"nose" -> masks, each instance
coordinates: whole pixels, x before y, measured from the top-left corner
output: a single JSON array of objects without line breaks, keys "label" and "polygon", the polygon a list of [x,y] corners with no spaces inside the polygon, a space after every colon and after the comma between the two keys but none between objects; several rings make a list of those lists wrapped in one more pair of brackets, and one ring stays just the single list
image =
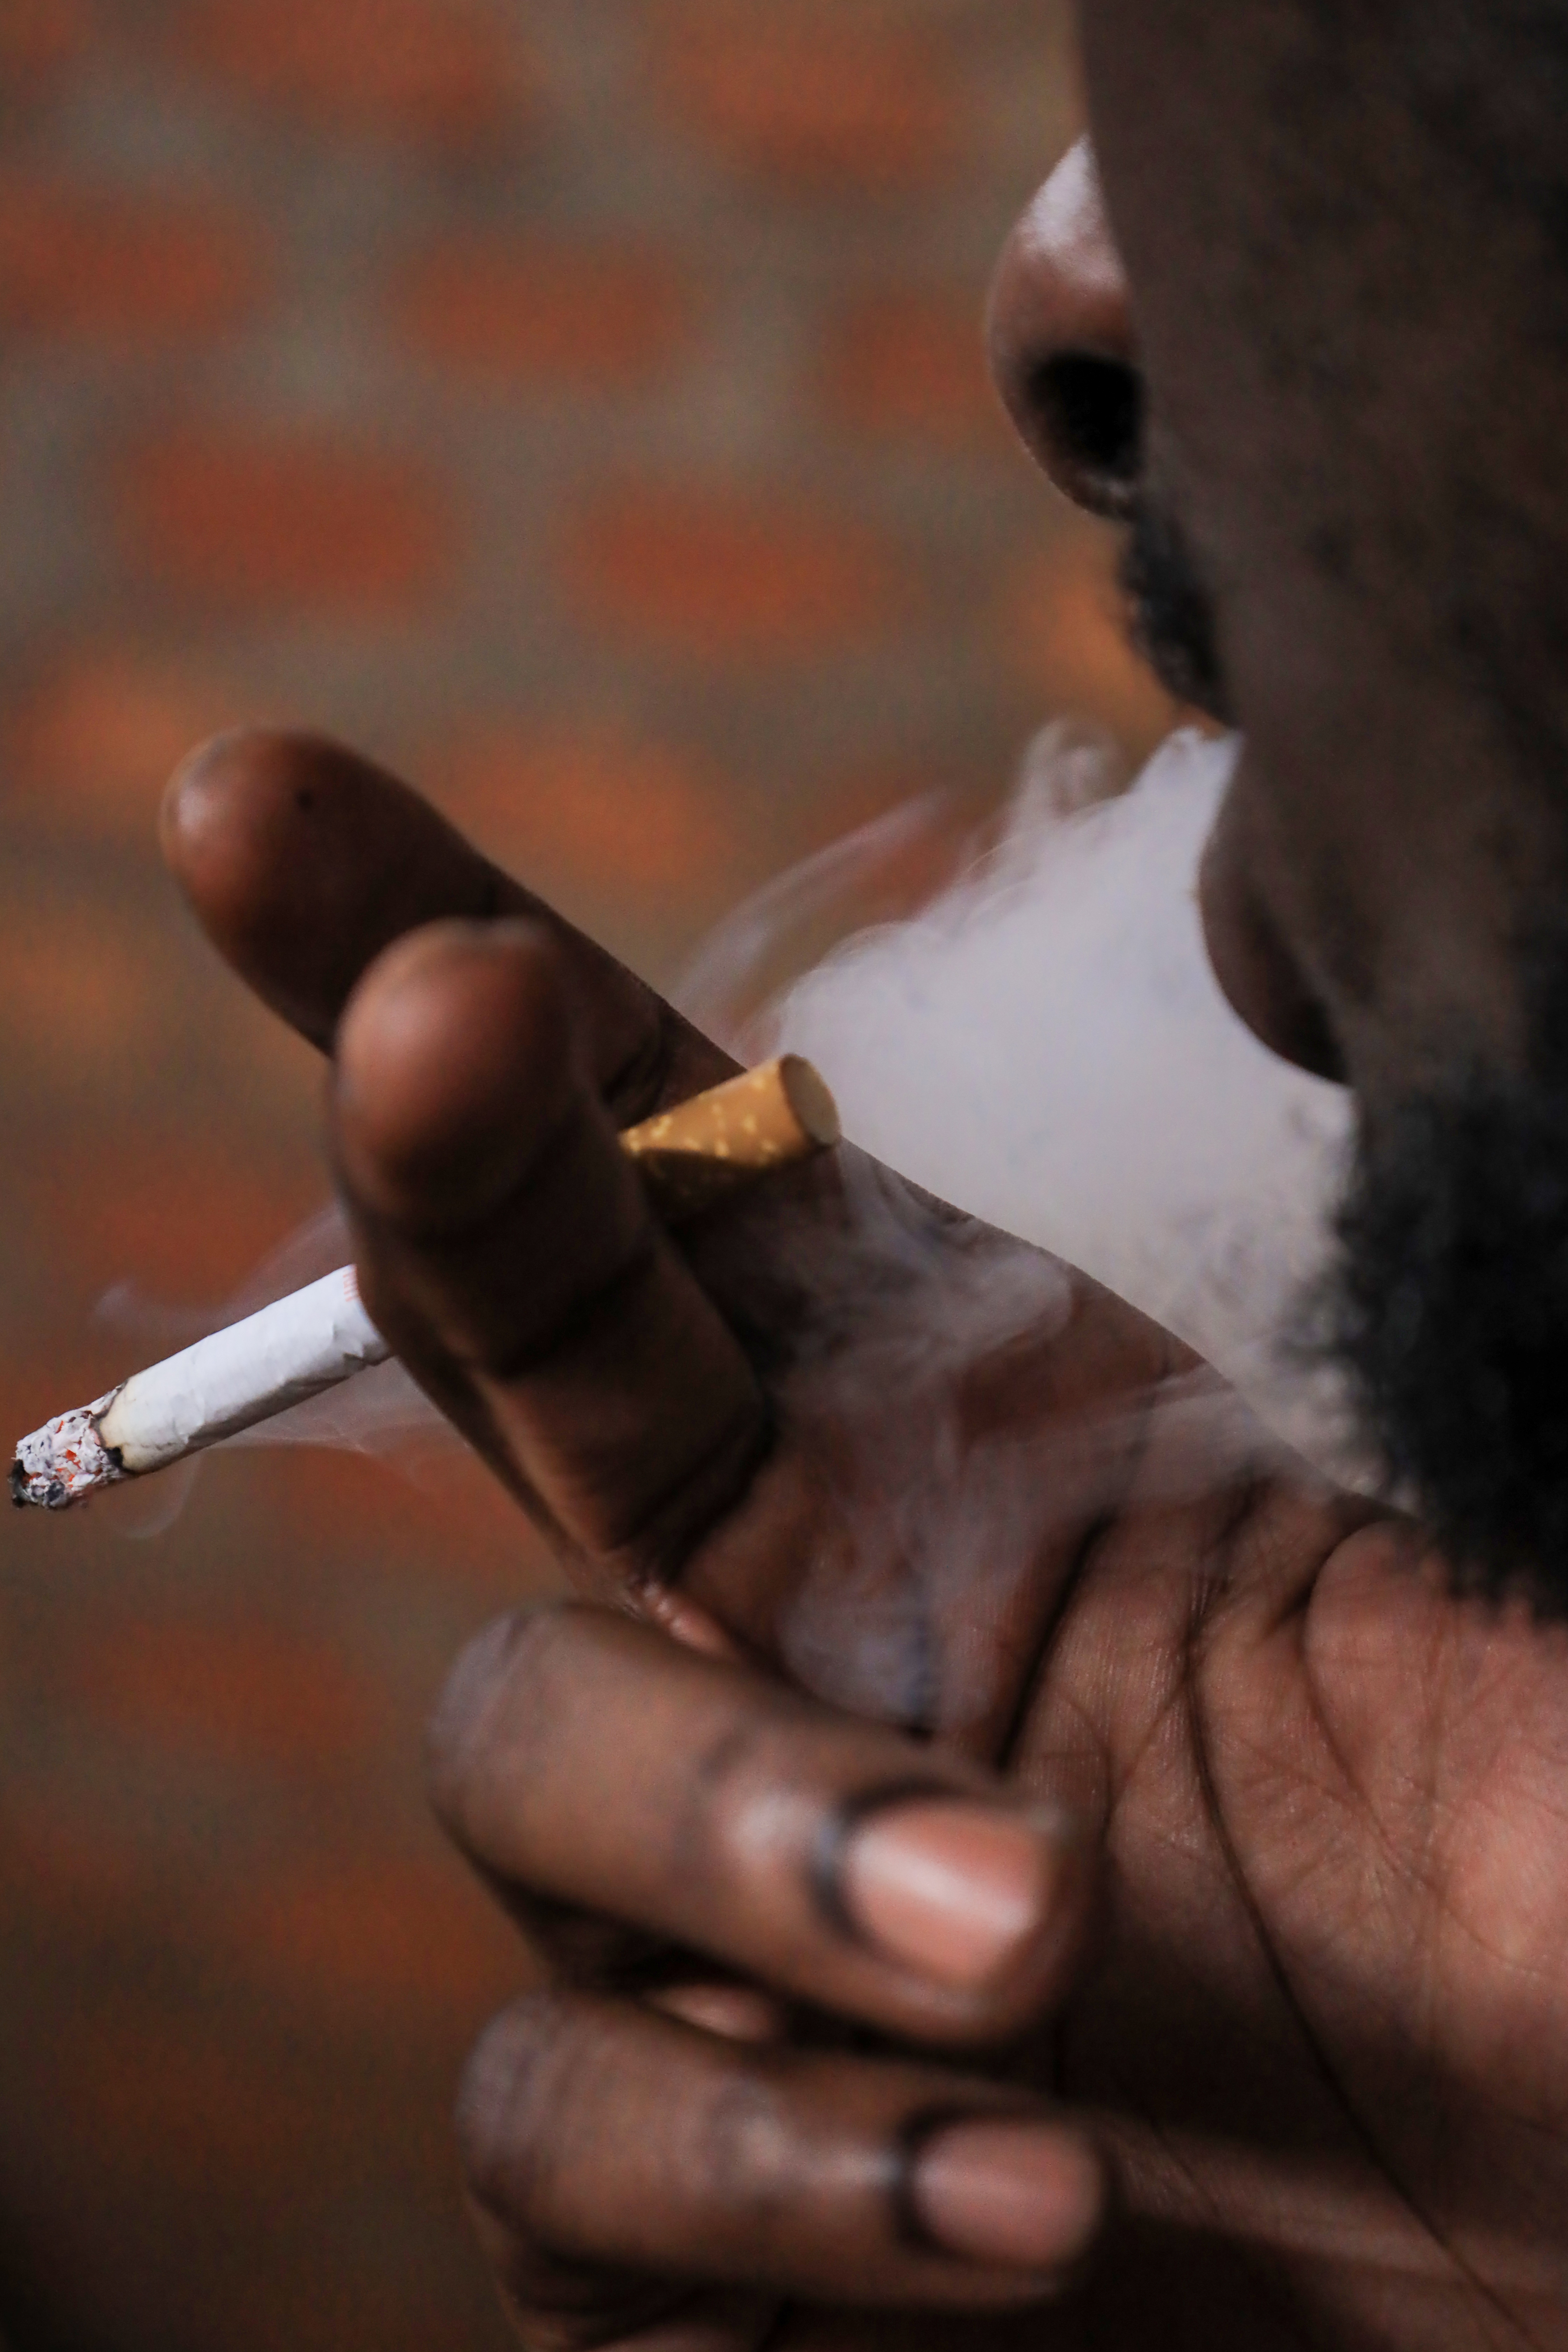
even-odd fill
[{"label": "nose", "polygon": [[989,307],[987,333],[993,375],[1015,425],[1053,482],[1076,502],[1100,514],[1124,518],[1131,507],[1142,467],[1144,397],[1130,317],[1126,281],[1106,215],[1092,145],[1086,137],[1070,149],[1012,230],[997,268]]}]

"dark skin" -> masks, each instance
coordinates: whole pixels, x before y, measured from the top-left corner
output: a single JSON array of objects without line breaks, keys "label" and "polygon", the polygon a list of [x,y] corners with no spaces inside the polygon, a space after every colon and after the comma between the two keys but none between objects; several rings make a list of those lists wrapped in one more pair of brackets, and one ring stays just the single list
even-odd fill
[{"label": "dark skin", "polygon": [[[479,2045],[460,2103],[463,2152],[479,2225],[528,2340],[548,2346],[847,2341],[1239,2346],[1542,2343],[1564,2331],[1557,2253],[1568,2058],[1559,1957],[1568,1930],[1568,1694],[1559,1635],[1449,1596],[1415,1532],[1287,1475],[1228,1477],[1193,1501],[1167,1474],[1189,1433],[1161,1412],[1162,1385],[1188,1366],[1165,1335],[1082,1280],[1064,1320],[977,1379],[975,1411],[1037,1433],[1063,1506],[989,1632],[978,1706],[943,1707],[963,1626],[926,1623],[938,1673],[920,1726],[863,1724],[787,1686],[773,1661],[805,1567],[840,1538],[847,1477],[876,1466],[812,1406],[835,1364],[790,1360],[799,1301],[768,1270],[830,1252],[845,1213],[832,1170],[789,1180],[674,1246],[654,1229],[612,1129],[723,1073],[724,1060],[633,980],[485,865],[403,788],[321,744],[251,735],[213,746],[178,781],[166,820],[170,856],[214,939],[247,982],[333,1058],[334,1147],[371,1304],[422,1380],[487,1454],[597,1605],[544,1612],[497,1628],[458,1669],[433,1732],[434,1790],[449,1829],[511,1906],[552,1976]],[[873,1346],[881,1303],[872,1297],[841,1346]],[[1120,1405],[1130,1444],[1085,1445]],[[932,1252],[986,1244],[939,1220]]]},{"label": "dark skin", "polygon": [[[1210,860],[1205,906],[1215,966],[1241,1014],[1286,1057],[1349,1079],[1368,1108],[1450,1059],[1459,1040],[1505,1066],[1521,1048],[1519,931],[1534,908],[1562,903],[1560,595],[1568,543],[1557,258],[1531,200],[1530,87],[1554,93],[1544,34],[1488,59],[1482,22],[1461,5],[1356,14],[1289,0],[1092,1],[1080,14],[1100,173],[1071,215],[1020,223],[998,278],[991,346],[1001,389],[1027,439],[1068,494],[1114,514],[1146,498],[1178,521],[1202,581],[1218,647],[1215,701],[1245,726],[1247,749]],[[1500,122],[1473,157],[1420,80],[1435,79],[1445,39],[1477,58],[1454,112]],[[1070,411],[1061,400],[1062,362],[1080,354],[1110,362],[1138,385],[1141,432],[1116,433],[1123,390],[1109,369]]]},{"label": "dark skin", "polygon": [[[1057,487],[1077,504],[1112,520],[1128,521],[1157,473],[1149,453],[1162,428],[1150,414],[1150,393],[1123,262],[1109,220],[1098,155],[1087,136],[1070,152],[1016,225],[997,268],[986,321],[989,355],[996,385],[1022,438]],[[1274,1052],[1319,1076],[1340,1081],[1346,1076],[1344,1051],[1321,994],[1287,936],[1269,883],[1268,826],[1258,818],[1254,755],[1245,753],[1208,846],[1201,879],[1210,960],[1234,1007]],[[1158,622],[1143,622],[1150,652],[1179,696],[1224,723],[1235,718],[1227,676],[1197,675],[1179,646],[1164,644]],[[1205,634],[1216,620],[1205,577]]]},{"label": "dark skin", "polygon": [[[1190,1359],[1119,1301],[1069,1276],[1065,1309],[964,1381],[965,1430],[1034,1439],[1056,1507],[1013,1559],[980,1636],[888,1547],[878,1572],[919,1628],[922,1680],[873,1723],[794,1687],[780,1663],[807,1575],[849,1574],[891,1424],[873,1391],[858,1426],[841,1375],[910,1296],[881,1280],[808,1348],[854,1235],[854,1187],[819,1167],[669,1243],[654,1226],[612,1131],[723,1074],[725,1060],[637,983],[466,848],[403,788],[321,744],[250,735],[213,746],[177,780],[166,816],[169,856],[215,942],[250,986],[332,1056],[331,1132],[368,1299],[402,1355],[552,1538],[588,1601],[500,1626],[459,1664],[432,1732],[437,1804],[550,1971],[475,2053],[459,2113],[475,2214],[527,2339],[544,2347],[806,2345],[1438,2347],[1568,2342],[1567,1637],[1518,1607],[1460,1598],[1419,1532],[1279,1466],[1184,1478]],[[1384,556],[1402,508],[1429,509],[1465,401],[1453,370],[1505,367],[1486,333],[1442,338],[1445,272],[1461,318],[1508,297],[1492,253],[1466,247],[1365,70],[1361,169],[1455,232],[1394,333],[1371,256],[1335,223],[1295,280],[1248,238],[1290,194],[1264,84],[1312,90],[1299,11],[1268,0],[1093,0],[1084,25],[1092,110],[1134,301],[1093,205],[1011,249],[993,323],[1000,378],[1027,436],[1075,493],[1127,510],[1153,484],[1212,586],[1223,696],[1249,740],[1205,882],[1215,964],[1242,1013],[1281,1052],[1349,1075],[1368,1107],[1463,1034],[1505,1059],[1518,1044],[1512,936],[1556,854],[1555,815],[1437,638],[1437,612]],[[1073,351],[1148,374],[1134,456],[1048,369]],[[915,1302],[1002,1244],[920,1202]],[[919,1383],[891,1404],[924,1469],[906,1506],[939,1517],[963,1466],[922,1435]],[[1521,468],[1535,449],[1529,367],[1518,361],[1509,430]],[[1347,551],[1331,528],[1342,509],[1379,527]]]}]

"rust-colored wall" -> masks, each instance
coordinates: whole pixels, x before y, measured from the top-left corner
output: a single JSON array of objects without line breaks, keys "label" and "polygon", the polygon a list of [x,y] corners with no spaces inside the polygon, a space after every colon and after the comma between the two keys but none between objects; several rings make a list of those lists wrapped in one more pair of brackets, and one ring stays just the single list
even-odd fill
[{"label": "rust-colored wall", "polygon": [[[242,715],[328,726],[397,765],[636,961],[662,974],[741,889],[911,788],[992,800],[1041,719],[1077,707],[1146,742],[1164,711],[1116,641],[1103,543],[1054,504],[1011,444],[984,381],[977,314],[1004,226],[1068,136],[1074,101],[1058,0],[0,0],[0,1173],[3,1434],[98,1391],[145,1349],[90,1326],[92,1302],[122,1276],[165,1301],[218,1299],[322,1192],[310,1055],[245,1004],[193,936],[156,866],[151,826],[163,779],[192,740]],[[452,2182],[446,2110],[463,2046],[519,1978],[511,1939],[426,1825],[417,1774],[421,1716],[465,1630],[544,1576],[535,1551],[477,1475],[446,1516],[421,1492],[355,1461],[255,1456],[216,1464],[170,1534],[132,1545],[98,1512],[80,1524],[5,1521],[0,1588],[0,2252],[8,2293],[66,2343],[174,2352],[437,2352],[502,2341]]]}]

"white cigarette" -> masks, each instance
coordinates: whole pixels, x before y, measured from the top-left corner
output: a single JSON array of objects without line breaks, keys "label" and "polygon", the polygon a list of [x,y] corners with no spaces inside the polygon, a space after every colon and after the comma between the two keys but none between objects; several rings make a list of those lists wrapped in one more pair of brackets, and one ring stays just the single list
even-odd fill
[{"label": "white cigarette", "polygon": [[[363,1310],[353,1267],[345,1266],[133,1377],[89,1405],[60,1414],[19,1442],[9,1478],[13,1501],[18,1506],[64,1510],[112,1485],[155,1471],[254,1426],[387,1359],[393,1351]],[[838,1140],[837,1115],[826,1088],[808,1064],[789,1055],[731,1080],[622,1135],[621,1145],[637,1160],[668,1220],[694,1215],[769,1170],[800,1160]]]},{"label": "white cigarette", "polygon": [[90,1405],[59,1415],[20,1442],[10,1475],[16,1503],[61,1510],[109,1486],[157,1470],[296,1405],[392,1354],[361,1303],[353,1267],[346,1265],[126,1381]]}]

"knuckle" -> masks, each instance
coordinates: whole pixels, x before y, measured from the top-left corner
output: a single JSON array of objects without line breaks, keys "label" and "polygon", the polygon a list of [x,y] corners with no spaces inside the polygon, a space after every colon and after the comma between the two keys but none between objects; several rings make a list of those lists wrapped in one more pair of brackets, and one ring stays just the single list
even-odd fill
[{"label": "knuckle", "polygon": [[[691,1757],[679,1822],[678,1857],[685,1867],[746,1875],[806,1864],[820,1833],[825,1812],[837,1808],[845,1777],[865,1768],[858,1751],[846,1759],[837,1753],[837,1725],[821,1711],[787,1695],[735,1681],[726,1706]],[[857,1749],[865,1736],[856,1726]]]},{"label": "knuckle", "polygon": [[668,1832],[670,1870],[691,1894],[709,1897],[735,1876],[751,1877],[758,1863],[748,1834],[757,1814],[791,1784],[777,1769],[780,1760],[769,1726],[741,1711],[720,1722],[693,1755]]},{"label": "knuckle", "polygon": [[738,1708],[727,1713],[696,1753],[690,1778],[691,1799],[697,1807],[721,1807],[752,1792],[759,1776],[759,1768],[771,1760],[771,1727]]},{"label": "knuckle", "polygon": [[[809,1919],[813,1948],[817,1944],[824,1848],[832,1840],[845,1799],[868,1774],[864,1729],[856,1726],[854,1749],[841,1753],[837,1726],[815,1708],[786,1696],[737,1683],[727,1704],[696,1743],[668,1812],[666,1853],[669,1882],[683,1889],[689,1906],[712,1917],[718,1906],[755,1962],[754,1935],[769,1921]],[[888,1762],[905,1768],[895,1776],[925,1787],[932,1775],[894,1748]]]},{"label": "knuckle", "polygon": [[760,2244],[769,2242],[801,2201],[805,2175],[797,2121],[780,2096],[765,2063],[734,2064],[700,2115],[692,2149],[693,2171],[710,2216],[741,2227]]}]

